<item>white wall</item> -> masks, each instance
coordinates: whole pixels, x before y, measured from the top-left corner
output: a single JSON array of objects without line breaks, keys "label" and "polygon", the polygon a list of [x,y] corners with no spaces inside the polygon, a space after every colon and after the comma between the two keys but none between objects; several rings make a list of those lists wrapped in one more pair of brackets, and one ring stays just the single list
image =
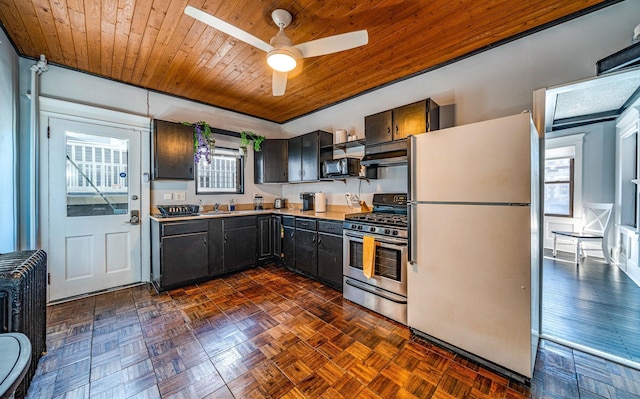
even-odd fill
[{"label": "white wall", "polygon": [[[147,91],[127,85],[53,66],[42,76],[42,95],[49,96],[174,121],[192,121],[205,120],[213,126],[233,131],[250,130],[270,138],[288,137],[320,129],[332,132],[341,127],[363,137],[364,116],[429,97],[452,112],[451,120],[458,125],[514,114],[532,108],[532,93],[535,89],[557,85],[593,76],[596,61],[629,45],[634,27],[639,23],[640,1],[628,0],[623,2],[433,71],[377,90],[280,126],[269,122],[179,99],[150,92],[147,108]],[[298,193],[306,191],[325,191],[330,204],[344,205],[344,192],[358,192],[360,183],[363,198],[369,202],[374,191],[406,191],[406,167],[381,168],[380,179],[368,183],[351,180],[347,182],[273,185],[253,185],[253,168],[249,166],[246,170],[246,188],[244,197],[233,196],[238,203],[249,203],[254,192],[263,192],[267,203],[281,193],[291,201],[300,202]],[[175,182],[154,182],[152,203],[157,202],[163,192],[187,191],[187,202],[195,202],[204,197],[205,203],[226,202],[231,196],[196,196],[193,183]],[[28,68],[34,61],[20,59],[20,93],[26,93],[28,85]],[[29,110],[21,105],[21,121]],[[25,124],[21,128],[21,136],[26,134],[29,127]],[[247,165],[252,166],[251,153]]]},{"label": "white wall", "polygon": [[[270,122],[171,96],[153,92],[128,85],[55,66],[50,66],[48,71],[41,76],[41,95],[105,108],[175,122],[194,122],[205,120],[213,127],[238,132],[242,130],[248,130],[270,138],[278,138],[281,134],[280,125]],[[195,195],[195,182],[177,181],[153,181],[151,204],[162,203],[197,203],[202,198],[204,204],[225,203],[232,198],[238,203],[252,203],[253,193],[262,193],[267,201],[280,196],[281,190],[280,186],[266,185],[257,186],[253,184],[253,152],[249,150],[245,179],[245,195]],[[234,148],[239,146],[239,139],[221,135],[215,135],[216,145]],[[186,201],[163,201],[162,193],[187,192]],[[34,61],[21,59],[22,69],[27,69]]]},{"label": "white wall", "polygon": [[[364,116],[429,97],[454,114],[453,119],[456,126],[509,115],[532,109],[533,90],[594,77],[596,61],[630,45],[634,27],[640,22],[640,1],[629,0],[490,50],[450,65],[366,94],[283,125],[283,132],[292,135],[320,129],[332,132],[343,127],[360,137],[364,137]],[[406,171],[382,171],[383,179],[371,185],[363,184],[363,197],[369,202],[374,191],[406,191]],[[289,199],[295,199],[300,191],[321,191],[319,184],[307,185],[285,185],[282,193]],[[341,192],[345,189],[343,183],[334,183],[322,187],[322,191],[329,192],[329,202],[342,200]],[[349,192],[356,192],[358,182],[350,182],[346,188]]]},{"label": "white wall", "polygon": [[0,29],[0,89],[0,139],[0,186],[0,253],[10,252],[18,249],[17,212],[18,205],[17,196],[17,169],[18,93],[18,57],[4,32]]}]

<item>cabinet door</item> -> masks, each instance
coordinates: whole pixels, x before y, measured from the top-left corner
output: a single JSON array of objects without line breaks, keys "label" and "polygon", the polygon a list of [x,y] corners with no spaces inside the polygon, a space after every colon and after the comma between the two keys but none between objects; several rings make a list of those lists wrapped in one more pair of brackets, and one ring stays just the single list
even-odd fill
[{"label": "cabinet door", "polygon": [[317,251],[318,265],[318,277],[326,282],[335,288],[342,289],[343,275],[343,237],[341,236],[323,233],[318,233]]},{"label": "cabinet door", "polygon": [[246,216],[242,217],[228,217],[223,219],[224,233],[223,268],[224,272],[232,271],[244,267],[255,265],[257,258],[257,220],[256,216]]},{"label": "cabinet door", "polygon": [[282,245],[282,249],[284,256],[284,260],[285,266],[289,269],[294,270],[296,265],[295,254],[296,254],[295,249],[295,227],[284,226],[284,235]]},{"label": "cabinet door", "polygon": [[158,120],[154,120],[154,142],[153,146],[154,164],[154,179],[194,180],[194,168],[193,127],[187,126],[177,123]]},{"label": "cabinet door", "polygon": [[317,276],[318,272],[317,263],[317,233],[314,231],[302,230],[296,229],[295,235],[296,235],[295,245],[296,255],[296,269],[304,272],[312,276]]},{"label": "cabinet door", "polygon": [[302,181],[315,181],[319,180],[319,146],[318,133],[314,132],[303,135],[301,139],[302,153]]},{"label": "cabinet door", "polygon": [[208,260],[208,270],[209,276],[215,276],[223,273],[223,218],[214,218],[208,220],[208,241],[209,239],[208,251],[209,255]]},{"label": "cabinet door", "polygon": [[258,216],[258,259],[261,260],[267,259],[271,256],[272,244],[271,215],[265,216]]},{"label": "cabinet door", "polygon": [[271,220],[271,255],[275,257],[279,260],[281,256],[282,248],[282,225],[280,216],[272,215]]},{"label": "cabinet door", "polygon": [[298,136],[288,140],[288,182],[297,182],[302,180],[302,136]]},{"label": "cabinet door", "polygon": [[393,140],[405,139],[409,135],[423,133],[427,131],[427,103],[425,99],[417,102],[400,107],[393,110],[394,134]]},{"label": "cabinet door", "polygon": [[391,141],[393,139],[392,128],[392,110],[386,111],[371,115],[365,117],[365,141],[366,145],[372,145]]},{"label": "cabinet door", "polygon": [[207,236],[207,232],[195,233],[163,237],[161,251],[161,285],[163,288],[184,283],[204,277],[208,276],[208,259]]},{"label": "cabinet door", "polygon": [[254,181],[256,184],[265,183],[280,183],[287,182],[288,174],[288,140],[284,139],[273,139],[263,141],[262,146],[262,150],[254,153]]}]

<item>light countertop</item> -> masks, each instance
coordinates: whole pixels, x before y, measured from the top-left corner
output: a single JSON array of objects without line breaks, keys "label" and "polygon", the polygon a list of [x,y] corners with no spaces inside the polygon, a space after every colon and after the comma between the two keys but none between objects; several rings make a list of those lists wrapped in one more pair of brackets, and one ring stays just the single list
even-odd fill
[{"label": "light countertop", "polygon": [[208,211],[196,216],[172,217],[167,218],[157,217],[154,215],[149,216],[151,219],[161,223],[173,221],[198,220],[212,218],[256,215],[271,214],[321,219],[343,221],[346,214],[351,213],[358,213],[357,211],[351,212],[337,212],[333,211],[320,213],[313,211],[307,211],[283,209],[264,209],[262,210],[250,210],[228,211],[220,211],[216,212],[212,211]]}]

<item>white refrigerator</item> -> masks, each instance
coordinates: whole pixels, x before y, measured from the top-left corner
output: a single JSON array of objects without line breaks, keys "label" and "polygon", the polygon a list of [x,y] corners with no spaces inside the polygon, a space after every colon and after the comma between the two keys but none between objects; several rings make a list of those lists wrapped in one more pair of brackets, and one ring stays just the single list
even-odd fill
[{"label": "white refrigerator", "polygon": [[540,315],[539,275],[540,271],[538,218],[539,214],[539,174],[538,135],[528,112],[513,116],[416,135],[409,139],[409,213],[410,243],[408,271],[408,324],[415,333],[474,359],[507,375],[526,380],[532,377],[538,341]]}]

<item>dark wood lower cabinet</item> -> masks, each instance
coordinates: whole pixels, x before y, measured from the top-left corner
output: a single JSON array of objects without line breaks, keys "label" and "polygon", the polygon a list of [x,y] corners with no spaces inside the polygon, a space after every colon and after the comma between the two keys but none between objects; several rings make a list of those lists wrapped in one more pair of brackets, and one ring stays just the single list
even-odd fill
[{"label": "dark wood lower cabinet", "polygon": [[213,218],[208,220],[208,233],[209,237],[208,256],[208,276],[213,277],[223,273],[223,239],[223,218]]},{"label": "dark wood lower cabinet", "polygon": [[[158,290],[168,289],[204,279],[208,276],[208,225],[206,221],[182,221],[178,222],[170,222],[161,224],[157,222],[152,223],[152,281]],[[188,258],[185,253],[189,254]]]},{"label": "dark wood lower cabinet", "polygon": [[317,245],[316,246],[317,236],[317,232],[315,231],[296,229],[295,252],[296,250],[296,269],[305,273],[311,276],[317,276],[318,270],[317,264],[318,260]]},{"label": "dark wood lower cabinet", "polygon": [[282,221],[284,233],[282,244],[282,249],[284,256],[284,265],[289,269],[314,278],[328,285],[340,290],[342,289],[343,272],[342,267],[343,263],[342,259],[343,255],[342,221],[289,217],[291,216],[283,216]]},{"label": "dark wood lower cabinet", "polygon": [[285,267],[291,270],[295,270],[296,259],[295,258],[295,227],[283,226],[284,231],[284,235],[282,243],[282,250],[284,258],[283,260]]},{"label": "dark wood lower cabinet", "polygon": [[284,263],[285,267],[316,279],[337,289],[342,289],[342,222],[290,216],[268,214],[256,216],[240,216],[182,221],[152,222],[152,278],[157,290],[171,289],[255,266],[260,261],[267,262],[273,260]]},{"label": "dark wood lower cabinet", "polygon": [[343,237],[341,236],[319,232],[317,244],[318,270],[318,276],[320,280],[338,289],[342,289],[343,279]]},{"label": "dark wood lower cabinet", "polygon": [[223,219],[224,232],[223,235],[223,272],[225,273],[246,267],[255,265],[257,260],[257,228],[255,216],[248,216],[244,217],[231,217]]}]

